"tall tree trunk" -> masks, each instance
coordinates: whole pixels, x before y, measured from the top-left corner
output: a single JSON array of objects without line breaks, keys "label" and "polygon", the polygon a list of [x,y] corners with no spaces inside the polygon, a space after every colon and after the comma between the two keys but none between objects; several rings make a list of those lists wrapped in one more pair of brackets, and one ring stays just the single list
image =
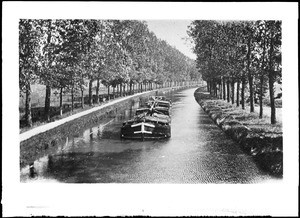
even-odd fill
[{"label": "tall tree trunk", "polygon": [[63,98],[63,89],[61,86],[60,91],[60,106],[59,104],[60,116],[64,115],[63,114],[63,100],[62,102]]},{"label": "tall tree trunk", "polygon": [[92,85],[93,81],[94,80],[90,79],[89,84],[89,105],[92,106],[93,104],[93,100],[92,89]]},{"label": "tall tree trunk", "polygon": [[226,82],[224,76],[223,79],[223,100],[226,100]]},{"label": "tall tree trunk", "polygon": [[245,88],[246,82],[243,74],[242,81],[241,96],[241,101],[242,109],[245,109]]},{"label": "tall tree trunk", "polygon": [[273,33],[273,29],[271,26],[271,39],[270,43],[269,58],[269,71],[268,75],[269,79],[269,94],[270,98],[271,114],[271,124],[275,124],[276,122],[276,111],[275,107],[274,90],[274,85],[273,68],[273,62],[272,64],[273,59],[274,43]]},{"label": "tall tree trunk", "polygon": [[217,83],[218,82],[214,81],[214,96],[217,97],[218,97],[217,88]]},{"label": "tall tree trunk", "polygon": [[49,121],[50,119],[50,105],[51,89],[50,85],[46,85],[46,89],[45,104],[45,108],[44,115],[46,120]]},{"label": "tall tree trunk", "polygon": [[251,75],[250,68],[250,63],[251,59],[250,61],[251,49],[251,39],[249,36],[248,40],[248,44],[247,45],[248,49],[247,56],[247,71],[248,75],[249,89],[249,96],[250,108],[250,112],[254,112],[254,107],[253,90],[253,76]]},{"label": "tall tree trunk", "polygon": [[107,88],[108,96],[108,100],[110,100],[110,85],[108,85]]},{"label": "tall tree trunk", "polygon": [[264,87],[264,83],[265,63],[266,47],[266,41],[267,40],[263,39],[263,48],[262,61],[261,70],[260,81],[260,85],[259,102],[259,108],[260,106],[259,114],[259,118],[261,119],[263,115],[263,103]]},{"label": "tall tree trunk", "polygon": [[100,103],[99,99],[99,95],[100,83],[100,79],[97,79],[96,93],[96,104],[99,104]]},{"label": "tall tree trunk", "polygon": [[130,81],[130,92],[129,90],[131,96],[132,94],[132,81]]},{"label": "tall tree trunk", "polygon": [[120,97],[122,97],[122,92],[123,86],[122,88],[122,83],[119,84],[120,88]]},{"label": "tall tree trunk", "polygon": [[73,113],[74,107],[74,86],[72,86],[71,91],[71,110]]},{"label": "tall tree trunk", "polygon": [[222,80],[220,80],[219,87],[219,91],[220,89],[219,94],[219,99],[222,99],[223,88],[222,85]]},{"label": "tall tree trunk", "polygon": [[274,81],[273,77],[272,72],[269,72],[269,93],[270,97],[271,113],[271,124],[275,124],[276,122],[276,111],[275,107],[274,92]]},{"label": "tall tree trunk", "polygon": [[234,86],[235,82],[234,78],[232,78],[231,85],[231,89],[232,95],[231,93],[232,97],[231,95],[232,104],[234,104],[235,96],[234,95],[235,91],[235,87]]},{"label": "tall tree trunk", "polygon": [[259,102],[260,109],[259,112],[259,118],[261,119],[263,115],[263,89],[264,77],[262,73],[260,76],[260,87]]},{"label": "tall tree trunk", "polygon": [[124,83],[123,88],[123,96],[126,96],[126,83]]},{"label": "tall tree trunk", "polygon": [[[51,98],[50,100],[51,96],[51,86],[48,84],[46,84],[46,91],[45,102],[44,115],[46,120],[49,121],[50,119],[50,114]],[[47,44],[49,45],[51,41],[52,34],[51,33],[51,21],[48,21],[48,29]],[[51,67],[52,62],[51,60],[48,64],[48,69],[52,68]]]},{"label": "tall tree trunk", "polygon": [[249,98],[250,108],[250,112],[254,112],[254,103],[253,88],[253,76],[249,74],[248,76],[249,86]]},{"label": "tall tree trunk", "polygon": [[26,88],[26,92],[25,109],[25,121],[27,126],[31,127],[32,125],[32,121],[31,104],[31,90],[30,83],[27,83]]},{"label": "tall tree trunk", "polygon": [[236,98],[236,102],[238,108],[240,104],[240,92],[239,94],[240,90],[240,81],[238,78],[237,83]]},{"label": "tall tree trunk", "polygon": [[227,80],[227,102],[230,102],[230,82],[231,81]]},{"label": "tall tree trunk", "polygon": [[217,86],[218,90],[217,88],[218,92],[218,99],[222,98],[222,88],[220,83],[217,83]]},{"label": "tall tree trunk", "polygon": [[84,108],[84,90],[82,86],[81,89],[81,108]]}]

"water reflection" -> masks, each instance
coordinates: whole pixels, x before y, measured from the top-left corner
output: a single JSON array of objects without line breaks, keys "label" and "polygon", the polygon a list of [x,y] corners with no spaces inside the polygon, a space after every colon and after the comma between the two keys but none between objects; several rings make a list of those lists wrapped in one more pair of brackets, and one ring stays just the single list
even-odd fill
[{"label": "water reflection", "polygon": [[21,170],[21,181],[32,181],[38,178],[43,180],[73,183],[196,183],[255,183],[263,181],[270,181],[274,179],[258,169],[252,159],[241,151],[238,145],[228,138],[211,120],[202,110],[193,97],[194,89],[184,90],[184,91],[165,93],[172,101],[172,135],[170,139],[157,141],[133,141],[120,139],[120,128],[123,121],[132,117],[138,107],[148,99],[140,99],[140,101],[132,101],[129,108],[118,112],[112,119],[109,115],[98,123],[82,130],[79,135],[69,135],[55,152],[35,162],[36,176],[33,180],[28,177],[29,168]]}]

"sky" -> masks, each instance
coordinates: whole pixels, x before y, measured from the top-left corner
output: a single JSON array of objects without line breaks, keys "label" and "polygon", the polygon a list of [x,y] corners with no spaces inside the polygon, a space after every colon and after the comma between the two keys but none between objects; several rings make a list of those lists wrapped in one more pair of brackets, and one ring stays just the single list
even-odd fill
[{"label": "sky", "polygon": [[192,43],[187,41],[184,39],[188,37],[187,32],[188,26],[193,21],[189,20],[146,20],[149,30],[155,33],[155,35],[159,38],[167,41],[170,45],[174,46],[180,51],[184,54],[192,59],[196,60],[196,56],[192,51]]}]

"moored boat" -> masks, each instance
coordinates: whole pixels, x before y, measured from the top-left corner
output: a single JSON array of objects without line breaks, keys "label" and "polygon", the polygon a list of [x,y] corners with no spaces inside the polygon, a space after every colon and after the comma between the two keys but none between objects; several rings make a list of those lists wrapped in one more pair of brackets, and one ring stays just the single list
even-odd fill
[{"label": "moored boat", "polygon": [[169,138],[171,135],[171,128],[170,126],[171,120],[169,116],[161,114],[153,113],[152,115],[148,114],[141,114],[135,117],[131,120],[124,122],[122,127],[121,128],[121,138],[128,139],[156,139]]},{"label": "moored boat", "polygon": [[128,139],[156,139],[169,138],[171,135],[171,129],[170,106],[169,102],[158,100],[153,101],[148,101],[147,107],[136,109],[136,115],[134,118],[123,123],[123,125],[121,128],[121,138]]}]

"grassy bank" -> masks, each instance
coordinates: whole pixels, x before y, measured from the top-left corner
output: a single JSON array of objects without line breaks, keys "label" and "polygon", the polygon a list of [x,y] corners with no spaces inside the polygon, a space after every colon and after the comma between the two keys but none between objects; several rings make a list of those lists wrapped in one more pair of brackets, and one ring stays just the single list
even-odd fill
[{"label": "grassy bank", "polygon": [[251,113],[223,100],[214,98],[208,93],[203,91],[203,89],[197,89],[195,93],[195,98],[200,105],[223,131],[233,139],[238,142],[244,151],[253,157],[256,162],[262,169],[267,171],[276,176],[282,176],[283,172],[283,159],[282,136],[282,123],[280,122],[274,125],[270,124],[270,118],[265,115],[261,120],[257,112]]}]

